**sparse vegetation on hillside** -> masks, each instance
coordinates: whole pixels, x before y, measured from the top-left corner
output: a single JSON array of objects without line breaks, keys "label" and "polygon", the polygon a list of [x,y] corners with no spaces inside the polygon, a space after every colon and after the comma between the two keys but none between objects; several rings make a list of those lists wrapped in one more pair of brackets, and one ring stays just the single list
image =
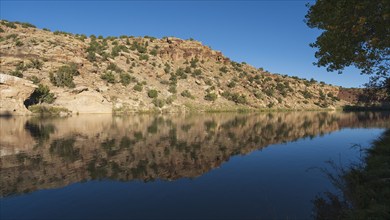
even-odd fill
[{"label": "sparse vegetation on hillside", "polygon": [[75,76],[79,75],[79,72],[75,63],[70,63],[72,64],[62,66],[54,73],[50,72],[50,80],[55,86],[64,87],[74,88],[75,86],[74,82],[73,81],[73,76]]},{"label": "sparse vegetation on hillside", "polygon": [[[124,106],[136,106],[141,109],[153,100],[153,104],[158,108],[196,105],[200,109],[210,106],[223,106],[237,108],[236,103],[248,108],[259,109],[268,107],[277,108],[292,108],[297,109],[330,107],[339,105],[338,96],[338,88],[327,85],[323,82],[319,83],[314,79],[306,80],[279,74],[272,74],[261,68],[257,69],[243,62],[239,63],[230,60],[217,51],[212,51],[209,47],[201,45],[199,41],[187,41],[175,38],[163,38],[122,36],[118,37],[111,36],[105,37],[92,35],[88,37],[82,34],[73,34],[59,31],[53,32],[49,30],[34,30],[26,29],[22,33],[19,28],[33,28],[32,26],[2,21],[0,25],[0,45],[11,49],[2,58],[1,71],[10,75],[27,78],[37,84],[46,84],[55,94],[61,100],[61,92],[67,93],[71,96],[77,94],[80,89],[67,89],[76,87],[75,81],[82,92],[86,90],[93,94],[98,93],[100,102],[103,98],[109,102]],[[16,54],[20,52],[29,56],[12,57],[8,54]],[[46,83],[48,78],[52,84]],[[175,106],[170,104],[175,100]],[[53,90],[53,86],[59,87]]]}]

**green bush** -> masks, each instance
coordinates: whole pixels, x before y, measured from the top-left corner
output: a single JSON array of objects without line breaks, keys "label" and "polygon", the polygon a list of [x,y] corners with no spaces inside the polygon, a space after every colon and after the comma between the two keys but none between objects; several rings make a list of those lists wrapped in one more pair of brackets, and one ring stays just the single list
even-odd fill
[{"label": "green bush", "polygon": [[234,88],[236,85],[237,84],[233,81],[230,82],[226,85],[230,88]]},{"label": "green bush", "polygon": [[202,73],[203,72],[199,69],[195,69],[192,74],[192,76],[200,76]]},{"label": "green bush", "polygon": [[135,81],[136,79],[129,74],[127,73],[121,73],[120,76],[120,81],[122,84],[122,85],[126,86],[130,84],[130,83]]},{"label": "green bush", "polygon": [[218,97],[217,94],[213,93],[207,93],[204,98],[205,100],[210,101],[215,101],[217,98]]},{"label": "green bush", "polygon": [[194,99],[193,95],[187,90],[184,90],[181,94],[181,96],[189,98]]},{"label": "green bush", "polygon": [[165,101],[162,99],[160,99],[154,98],[152,102],[155,106],[161,108],[165,105]]},{"label": "green bush", "polygon": [[105,73],[101,75],[101,79],[102,79],[108,82],[109,83],[116,83],[115,76],[110,70],[109,72],[105,72]]},{"label": "green bush", "polygon": [[254,96],[258,99],[262,99],[263,97],[263,93],[259,91],[256,91],[254,94]]},{"label": "green bush", "polygon": [[171,68],[171,66],[167,63],[165,63],[165,65],[164,72],[168,74],[170,72]]},{"label": "green bush", "polygon": [[16,27],[16,25],[14,23],[10,22],[1,21],[3,22],[1,23],[7,27],[15,29]]},{"label": "green bush", "polygon": [[30,59],[30,62],[29,67],[34,68],[40,70],[41,70],[43,66],[43,62],[38,59]]},{"label": "green bush", "polygon": [[276,91],[272,88],[268,88],[263,91],[267,96],[273,97],[275,92]]},{"label": "green bush", "polygon": [[301,92],[305,99],[310,99],[314,96],[308,91],[306,90],[302,92]]},{"label": "green bush", "polygon": [[237,93],[231,93],[227,91],[225,91],[222,95],[222,96],[231,101],[235,102],[237,104],[247,104],[246,96],[242,94],[241,95]]},{"label": "green bush", "polygon": [[148,93],[149,98],[157,98],[158,96],[158,91],[153,89],[154,90],[149,90]]},{"label": "green bush", "polygon": [[23,73],[19,70],[13,70],[15,71],[11,71],[9,75],[15,76],[16,77],[23,78]]},{"label": "green bush", "polygon": [[166,104],[170,105],[170,104],[174,103],[173,102],[176,98],[176,96],[170,96],[166,99],[165,103],[166,101]]},{"label": "green bush", "polygon": [[116,45],[112,48],[111,55],[113,57],[115,57],[119,55],[119,52],[123,51],[125,52],[129,52],[128,48],[126,46],[122,45]]},{"label": "green bush", "polygon": [[93,38],[92,38],[89,46],[86,50],[87,54],[87,59],[91,62],[97,61],[96,60],[96,53],[102,56],[104,55],[107,56],[104,51],[107,47],[107,42],[105,41],[101,44]]},{"label": "green bush", "polygon": [[36,76],[30,76],[32,77],[28,77],[28,80],[32,81],[34,84],[38,84],[40,81],[40,79]]},{"label": "green bush", "polygon": [[50,104],[54,102],[55,98],[53,93],[50,93],[50,91],[49,87],[45,85],[40,84],[39,83],[38,88],[36,88],[28,100],[25,101],[25,105],[28,106],[36,104],[39,104],[43,102],[48,103]]},{"label": "green bush", "polygon": [[148,61],[149,57],[149,55],[145,54],[140,54],[139,57],[140,62],[141,60],[145,60]]},{"label": "green bush", "polygon": [[117,73],[121,73],[124,71],[116,65],[117,64],[111,63],[107,66],[107,70],[109,71],[113,71]]},{"label": "green bush", "polygon": [[143,88],[142,84],[138,83],[135,85],[134,85],[133,89],[136,91],[140,92],[144,89]]},{"label": "green bush", "polygon": [[168,90],[169,92],[174,94],[177,93],[177,89],[176,85],[170,85],[169,89]]},{"label": "green bush", "polygon": [[225,66],[224,66],[219,69],[222,73],[227,73],[228,71],[227,67]]},{"label": "green bush", "polygon": [[191,73],[191,68],[187,66],[184,71],[186,73]]},{"label": "green bush", "polygon": [[196,58],[194,59],[193,57],[190,62],[191,66],[190,64],[191,68],[196,68],[197,66],[197,62],[200,61]]},{"label": "green bush", "polygon": [[17,40],[15,44],[17,47],[20,47],[24,45],[24,43],[19,40]]},{"label": "green bush", "polygon": [[156,56],[157,56],[157,52],[158,53],[157,49],[152,49],[150,52],[151,55]]},{"label": "green bush", "polygon": [[71,63],[71,64],[60,67],[54,74],[52,73],[50,73],[50,81],[51,81],[53,85],[60,87],[66,87],[73,88],[76,86],[75,85],[73,81],[73,76],[75,76],[79,75],[79,72],[77,68],[77,65],[73,63]]}]

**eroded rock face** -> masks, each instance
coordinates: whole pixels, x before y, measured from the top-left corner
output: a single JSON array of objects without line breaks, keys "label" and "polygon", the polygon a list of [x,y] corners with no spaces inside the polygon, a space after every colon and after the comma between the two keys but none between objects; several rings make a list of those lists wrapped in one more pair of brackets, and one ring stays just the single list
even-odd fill
[{"label": "eroded rock face", "polygon": [[0,73],[0,115],[27,115],[32,113],[25,107],[24,102],[34,91],[38,87],[30,81],[21,78],[8,75]]},{"label": "eroded rock face", "polygon": [[81,92],[77,94],[71,93],[66,92],[59,95],[56,99],[55,104],[66,108],[74,113],[112,113],[112,104],[99,93],[99,92],[92,90],[88,89]]}]

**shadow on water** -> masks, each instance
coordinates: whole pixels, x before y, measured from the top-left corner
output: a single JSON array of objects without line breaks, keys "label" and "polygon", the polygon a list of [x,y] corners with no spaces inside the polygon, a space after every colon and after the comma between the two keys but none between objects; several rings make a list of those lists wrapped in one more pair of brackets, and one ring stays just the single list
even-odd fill
[{"label": "shadow on water", "polygon": [[322,170],[326,175],[338,191],[338,193],[326,192],[318,196],[313,200],[314,208],[314,218],[319,220],[332,219],[390,219],[390,163],[390,130],[386,130],[378,139],[373,142],[371,147],[367,151],[360,164],[355,164],[347,168],[339,166],[332,162],[330,164],[333,171],[327,170]]}]

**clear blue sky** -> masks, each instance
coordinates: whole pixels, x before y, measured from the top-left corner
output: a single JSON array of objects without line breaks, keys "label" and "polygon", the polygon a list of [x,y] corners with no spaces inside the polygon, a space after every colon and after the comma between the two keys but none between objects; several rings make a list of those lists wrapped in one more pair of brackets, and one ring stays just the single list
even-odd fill
[{"label": "clear blue sky", "polygon": [[60,30],[69,32],[110,36],[127,35],[142,36],[146,35],[158,37],[171,36],[187,39],[191,37],[214,49],[222,51],[224,55],[238,62],[244,61],[256,67],[261,67],[274,73],[293,75],[303,78],[313,78],[319,81],[347,87],[358,87],[368,81],[368,77],[360,75],[359,70],[350,68],[341,75],[327,72],[325,68],[319,68],[313,65],[315,49],[309,47],[309,43],[314,42],[320,31],[307,28],[303,20],[307,10],[305,4],[309,1],[183,1],[50,1],[8,1],[0,0],[1,19],[28,22],[33,24],[40,28],[48,28],[52,30]]}]

